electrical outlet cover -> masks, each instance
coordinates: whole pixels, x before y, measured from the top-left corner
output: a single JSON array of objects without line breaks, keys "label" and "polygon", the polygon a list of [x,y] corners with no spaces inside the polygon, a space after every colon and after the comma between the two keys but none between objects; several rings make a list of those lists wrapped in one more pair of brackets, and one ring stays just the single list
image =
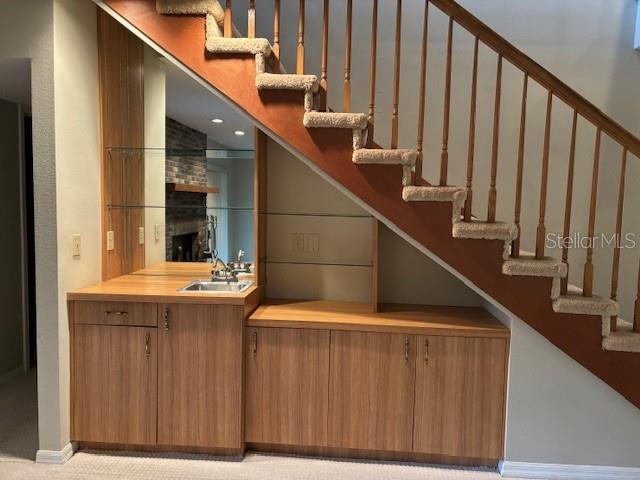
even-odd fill
[{"label": "electrical outlet cover", "polygon": [[292,245],[292,252],[297,253],[303,253],[304,251],[304,245],[305,243],[304,234],[300,233],[295,233],[291,235]]},{"label": "electrical outlet cover", "polygon": [[138,232],[138,242],[141,246],[142,245],[145,243],[145,231],[144,227],[139,227]]},{"label": "electrical outlet cover", "polygon": [[75,257],[79,257],[81,252],[81,235],[79,234],[76,234],[72,235],[72,256]]},{"label": "electrical outlet cover", "polygon": [[307,252],[315,254],[319,252],[319,234],[317,233],[306,234],[306,240],[305,238],[306,246],[306,250]]},{"label": "electrical outlet cover", "polygon": [[160,241],[161,233],[161,225],[159,224],[155,224],[155,241]]},{"label": "electrical outlet cover", "polygon": [[115,236],[114,231],[108,231],[107,234],[107,250],[112,252],[115,248]]}]

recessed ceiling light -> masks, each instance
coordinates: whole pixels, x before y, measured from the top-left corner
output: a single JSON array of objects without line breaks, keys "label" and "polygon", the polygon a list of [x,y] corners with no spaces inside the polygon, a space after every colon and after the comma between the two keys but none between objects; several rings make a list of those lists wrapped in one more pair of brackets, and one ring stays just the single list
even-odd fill
[{"label": "recessed ceiling light", "polygon": [[217,124],[222,124],[224,121],[222,119],[218,118],[214,118],[210,121],[212,121],[212,123]]},{"label": "recessed ceiling light", "polygon": [[245,134],[245,132],[240,130],[238,130],[234,132],[235,135],[240,136],[244,136]]}]

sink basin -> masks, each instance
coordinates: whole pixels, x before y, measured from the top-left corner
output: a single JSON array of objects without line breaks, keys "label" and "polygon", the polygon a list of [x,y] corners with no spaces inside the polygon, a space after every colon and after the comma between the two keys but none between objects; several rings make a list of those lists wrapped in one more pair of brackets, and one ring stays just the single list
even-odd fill
[{"label": "sink basin", "polygon": [[226,281],[197,280],[190,283],[186,286],[179,290],[182,292],[223,292],[240,293],[244,291],[252,285],[253,281],[243,281],[227,283]]}]

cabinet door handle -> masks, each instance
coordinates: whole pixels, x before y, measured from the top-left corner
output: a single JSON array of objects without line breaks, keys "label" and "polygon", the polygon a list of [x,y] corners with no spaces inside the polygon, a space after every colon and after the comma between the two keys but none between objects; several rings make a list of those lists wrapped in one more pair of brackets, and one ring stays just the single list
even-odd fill
[{"label": "cabinet door handle", "polygon": [[257,331],[254,330],[252,333],[252,357],[255,358],[257,357]]},{"label": "cabinet door handle", "polygon": [[164,320],[164,330],[168,332],[169,330],[169,307],[167,306],[164,307],[164,312],[163,316]]},{"label": "cabinet door handle", "polygon": [[427,337],[425,340],[425,352],[424,359],[425,363],[429,364],[429,341]]},{"label": "cabinet door handle", "polygon": [[150,349],[150,333],[148,332],[146,333],[145,342],[145,355],[148,359],[149,358],[151,354]]},{"label": "cabinet door handle", "polygon": [[404,350],[405,362],[408,363],[409,359],[409,352],[410,346],[409,337],[407,336],[405,337],[404,346]]},{"label": "cabinet door handle", "polygon": [[105,315],[108,316],[114,315],[115,316],[125,316],[129,313],[125,311],[113,311],[107,310],[106,312],[105,310]]}]

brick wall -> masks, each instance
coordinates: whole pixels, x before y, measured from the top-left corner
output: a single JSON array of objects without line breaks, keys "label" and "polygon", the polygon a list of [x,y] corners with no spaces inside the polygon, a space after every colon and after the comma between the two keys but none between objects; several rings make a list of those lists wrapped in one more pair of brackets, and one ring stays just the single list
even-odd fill
[{"label": "brick wall", "polygon": [[[175,120],[167,117],[166,122],[166,147],[167,151],[165,176],[167,183],[178,183],[203,186],[207,186],[207,161],[204,151],[207,145],[207,139],[206,135]],[[206,236],[206,195],[201,193],[177,192],[168,189],[166,195],[166,260],[172,260],[173,242],[173,236],[194,233],[194,239],[193,252],[197,251],[197,242],[204,247]]]}]

